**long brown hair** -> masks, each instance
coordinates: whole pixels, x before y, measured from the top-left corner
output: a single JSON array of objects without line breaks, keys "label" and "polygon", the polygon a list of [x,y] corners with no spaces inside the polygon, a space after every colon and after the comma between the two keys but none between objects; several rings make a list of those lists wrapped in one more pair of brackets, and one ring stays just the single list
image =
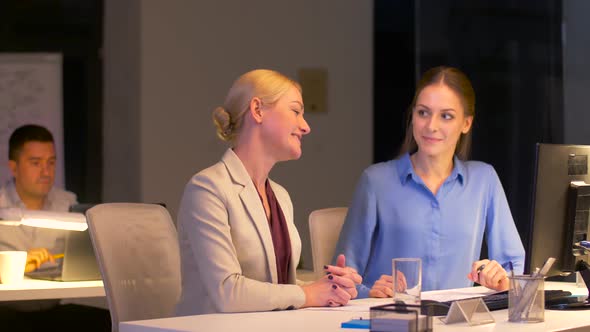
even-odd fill
[{"label": "long brown hair", "polygon": [[[464,115],[475,117],[475,93],[470,81],[465,74],[456,68],[444,66],[439,66],[431,69],[424,73],[417,85],[416,91],[411,104],[407,112],[406,129],[406,133],[403,144],[400,150],[400,156],[406,153],[413,153],[417,151],[418,147],[413,135],[412,126],[412,117],[418,96],[428,86],[438,84],[443,84],[456,93],[464,109]],[[461,135],[455,149],[455,154],[462,160],[468,159],[470,151],[472,138],[471,129],[466,133]]]}]

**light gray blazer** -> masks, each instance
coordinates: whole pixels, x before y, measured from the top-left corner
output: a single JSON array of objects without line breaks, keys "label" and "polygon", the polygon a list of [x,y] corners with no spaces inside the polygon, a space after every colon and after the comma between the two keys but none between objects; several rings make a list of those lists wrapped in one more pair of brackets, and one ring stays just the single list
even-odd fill
[{"label": "light gray blazer", "polygon": [[181,258],[182,286],[181,298],[177,307],[177,314],[182,315],[228,312],[261,311],[302,307],[305,301],[304,291],[296,284],[296,272],[301,250],[301,242],[293,221],[293,206],[287,191],[281,186],[271,181],[271,186],[284,213],[289,232],[292,252],[289,275],[289,285],[277,285],[277,270],[273,244],[270,230],[266,215],[257,191],[243,164],[233,150],[228,149],[218,163],[194,175],[185,187],[178,214],[178,232]]}]

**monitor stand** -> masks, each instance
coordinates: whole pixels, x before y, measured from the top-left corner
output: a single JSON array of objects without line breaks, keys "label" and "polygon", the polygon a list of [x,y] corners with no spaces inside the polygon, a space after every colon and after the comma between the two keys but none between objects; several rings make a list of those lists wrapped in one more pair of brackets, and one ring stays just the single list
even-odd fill
[{"label": "monitor stand", "polygon": [[[582,302],[566,303],[549,305],[545,308],[555,310],[590,310],[590,303],[588,297]],[[590,294],[590,266],[589,264],[581,260],[576,263],[576,271],[580,272],[581,275],[587,288],[588,292],[587,294]]]}]

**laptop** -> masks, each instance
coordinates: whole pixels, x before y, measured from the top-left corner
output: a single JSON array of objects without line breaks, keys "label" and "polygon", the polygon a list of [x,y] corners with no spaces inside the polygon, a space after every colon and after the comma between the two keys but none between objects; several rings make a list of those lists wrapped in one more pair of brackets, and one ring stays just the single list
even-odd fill
[{"label": "laptop", "polygon": [[57,281],[72,281],[95,280],[101,280],[102,278],[95,255],[88,230],[84,231],[69,231],[66,237],[65,242],[64,258],[56,260],[55,264],[47,263],[43,264],[39,269],[25,274],[30,278]]}]

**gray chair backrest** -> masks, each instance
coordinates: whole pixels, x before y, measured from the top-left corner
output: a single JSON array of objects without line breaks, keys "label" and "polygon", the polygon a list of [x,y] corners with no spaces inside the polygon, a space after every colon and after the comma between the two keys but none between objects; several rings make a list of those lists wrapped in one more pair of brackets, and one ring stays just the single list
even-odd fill
[{"label": "gray chair backrest", "polygon": [[312,211],[309,217],[310,240],[312,249],[312,254],[314,274],[318,278],[324,275],[324,271],[323,266],[327,264],[331,264],[331,262],[343,223],[347,213],[347,208],[343,207],[329,208]]},{"label": "gray chair backrest", "polygon": [[103,279],[112,321],[112,331],[118,331],[119,322],[169,317],[174,315],[175,307],[179,299],[181,290],[179,246],[175,227],[167,210],[161,206],[153,204],[125,203],[110,203],[98,205],[88,210],[86,214],[91,237]]}]

